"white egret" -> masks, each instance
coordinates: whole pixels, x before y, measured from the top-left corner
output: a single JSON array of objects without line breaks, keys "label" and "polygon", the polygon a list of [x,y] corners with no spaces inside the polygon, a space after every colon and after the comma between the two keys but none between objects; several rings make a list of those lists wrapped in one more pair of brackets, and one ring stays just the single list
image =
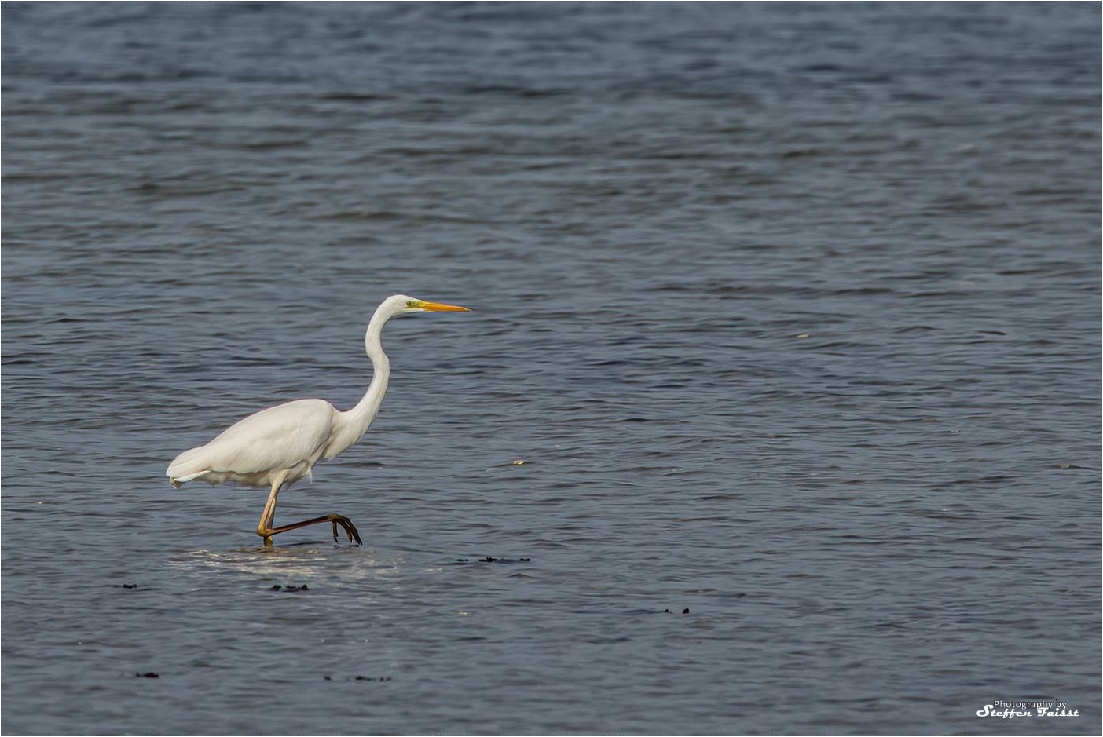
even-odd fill
[{"label": "white egret", "polygon": [[333,458],[358,441],[375,417],[387,388],[390,374],[389,359],[382,349],[381,331],[385,323],[396,315],[419,312],[462,312],[469,308],[420,300],[404,295],[394,295],[382,302],[370,320],[365,336],[365,348],[373,368],[373,375],[366,393],[352,409],[342,412],[326,401],[318,399],[297,400],[264,409],[237,422],[205,445],[184,451],[168,466],[167,475],[175,488],[190,480],[201,480],[211,484],[234,483],[272,489],[255,532],[270,546],[274,535],[310,525],[332,522],[334,540],[338,537],[338,524],[343,528],[349,540],[362,544],[358,530],[347,517],[335,513],[277,527],[272,526],[279,491],[306,476],[317,462]]}]

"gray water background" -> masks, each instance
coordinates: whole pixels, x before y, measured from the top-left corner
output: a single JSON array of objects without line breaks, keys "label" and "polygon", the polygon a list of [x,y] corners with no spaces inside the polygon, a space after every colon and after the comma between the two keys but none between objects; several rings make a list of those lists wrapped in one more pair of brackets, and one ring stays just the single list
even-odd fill
[{"label": "gray water background", "polygon": [[[806,5],[674,4],[3,4],[3,729],[6,734],[145,733],[814,733],[1099,734],[1100,690],[1100,8],[1098,4]],[[398,292],[471,306],[475,313],[395,319],[384,335],[395,373],[381,413],[363,441],[281,496],[278,523],[338,510],[360,525],[364,548],[332,543],[321,526],[285,534],[266,552],[254,534],[264,490],[167,484],[167,461],[248,413],[279,401],[316,396],[351,407],[370,380],[362,332],[377,302]],[[978,719],[984,704],[1025,697],[1053,697],[1080,711],[1079,718]]]}]

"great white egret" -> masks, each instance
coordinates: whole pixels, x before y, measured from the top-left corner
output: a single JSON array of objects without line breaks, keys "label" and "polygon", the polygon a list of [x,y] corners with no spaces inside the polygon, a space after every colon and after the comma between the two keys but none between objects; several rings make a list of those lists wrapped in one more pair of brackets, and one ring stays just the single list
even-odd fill
[{"label": "great white egret", "polygon": [[385,323],[396,315],[420,312],[463,312],[469,308],[420,300],[406,295],[394,295],[383,301],[372,316],[365,334],[365,348],[373,368],[373,375],[366,393],[352,409],[342,412],[326,401],[318,399],[297,400],[264,409],[237,422],[205,445],[184,451],[173,460],[166,471],[171,483],[175,488],[190,480],[201,480],[211,484],[234,483],[258,487],[272,487],[256,531],[266,546],[272,544],[272,535],[307,526],[331,521],[334,540],[338,538],[338,524],[343,528],[349,540],[361,544],[360,534],[349,518],[335,513],[277,527],[272,526],[279,491],[306,476],[317,462],[333,458],[358,441],[377,413],[388,385],[390,370],[389,360],[382,348],[381,331]]}]

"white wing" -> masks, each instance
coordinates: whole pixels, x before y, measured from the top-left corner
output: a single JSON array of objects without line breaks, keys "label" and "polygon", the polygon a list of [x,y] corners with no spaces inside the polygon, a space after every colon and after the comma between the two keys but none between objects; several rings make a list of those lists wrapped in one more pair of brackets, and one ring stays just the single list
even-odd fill
[{"label": "white wing", "polygon": [[266,482],[262,479],[244,479],[239,477],[252,476],[301,466],[304,475],[319,458],[332,436],[337,410],[325,400],[298,400],[262,410],[239,421],[205,445],[182,452],[168,467],[167,475],[178,483],[208,475],[229,480]]}]

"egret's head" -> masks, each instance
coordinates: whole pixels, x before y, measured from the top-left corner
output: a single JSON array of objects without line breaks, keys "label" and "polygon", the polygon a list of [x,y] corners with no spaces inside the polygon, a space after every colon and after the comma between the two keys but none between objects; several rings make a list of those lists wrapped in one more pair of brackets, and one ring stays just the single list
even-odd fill
[{"label": "egret's head", "polygon": [[470,309],[465,307],[439,303],[422,300],[406,295],[396,295],[387,300],[395,304],[397,314],[403,314],[421,312],[457,312],[470,311]]}]

